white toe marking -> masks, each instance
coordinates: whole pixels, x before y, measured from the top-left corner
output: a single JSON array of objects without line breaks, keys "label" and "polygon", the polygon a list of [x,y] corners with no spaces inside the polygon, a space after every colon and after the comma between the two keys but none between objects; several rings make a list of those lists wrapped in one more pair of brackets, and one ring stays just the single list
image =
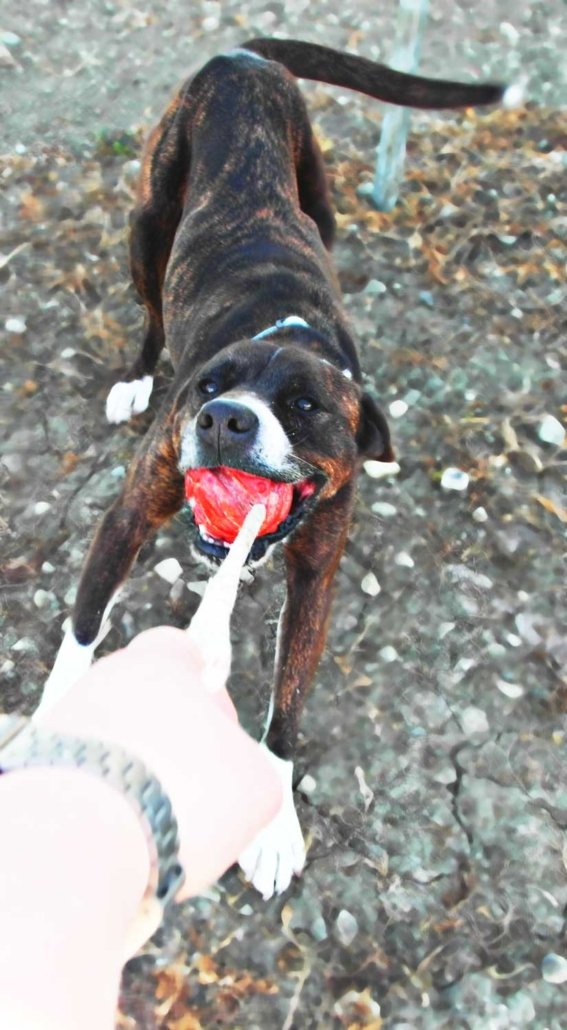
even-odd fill
[{"label": "white toe marking", "polygon": [[52,670],[45,684],[42,697],[39,705],[34,714],[34,718],[51,708],[90,667],[96,644],[82,645],[76,640],[72,628],[68,624]]},{"label": "white toe marking", "polygon": [[513,109],[522,105],[525,98],[525,88],[523,83],[520,82],[515,84],[510,85],[505,91],[502,98],[502,103],[505,109]]},{"label": "white toe marking", "polygon": [[120,588],[115,591],[104,612],[97,637],[89,645],[81,645],[77,640],[74,634],[70,617],[64,622],[64,635],[52,669],[46,682],[40,702],[34,714],[34,719],[52,707],[89,669],[93,659],[94,651],[104,639],[110,628],[109,615],[120,594]]},{"label": "white toe marking", "polygon": [[153,386],[153,377],[148,375],[131,382],[117,382],[110,391],[106,403],[106,416],[108,421],[112,423],[119,423],[129,420],[132,415],[139,414],[147,409]]},{"label": "white toe marking", "polygon": [[305,848],[301,829],[294,806],[292,785],[293,763],[279,758],[266,748],[266,753],[276,768],[281,778],[283,790],[283,801],[281,809],[274,819],[260,832],[254,840],[239,857],[239,863],[246,877],[261,894],[265,901],[275,894],[282,894],[289,886],[293,876],[301,873],[305,860]]}]

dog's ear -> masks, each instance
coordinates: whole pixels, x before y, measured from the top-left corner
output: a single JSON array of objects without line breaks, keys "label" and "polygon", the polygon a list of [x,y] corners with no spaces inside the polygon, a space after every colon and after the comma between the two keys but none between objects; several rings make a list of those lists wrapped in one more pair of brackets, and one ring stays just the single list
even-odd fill
[{"label": "dog's ear", "polygon": [[392,463],[395,459],[391,445],[389,428],[384,415],[370,394],[363,392],[361,396],[360,407],[360,422],[356,440],[359,451],[362,457]]}]

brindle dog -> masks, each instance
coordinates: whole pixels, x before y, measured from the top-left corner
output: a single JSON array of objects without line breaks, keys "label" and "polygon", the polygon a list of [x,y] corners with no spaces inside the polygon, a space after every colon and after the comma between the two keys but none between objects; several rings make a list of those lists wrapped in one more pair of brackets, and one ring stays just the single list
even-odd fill
[{"label": "brindle dog", "polygon": [[[296,485],[292,512],[275,532],[256,541],[249,561],[259,560],[270,545],[284,538],[288,596],[281,617],[276,659],[274,707],[266,744],[284,779],[286,801],[279,816],[242,858],[243,869],[265,897],[284,890],[304,862],[303,840],[293,805],[291,778],[299,714],[324,646],[333,580],[348,534],[357,472],[364,458],[390,461],[393,457],[386,421],[372,397],[362,389],[360,366],[328,253],[333,241],[334,220],[322,156],[294,75],[334,83],[397,104],[436,109],[490,103],[503,99],[504,87],[490,84],[465,85],[405,75],[361,58],[311,44],[261,39],[212,60],[182,87],[149,138],[144,154],[130,244],[132,276],[148,315],[141,353],[127,378],[110,392],[106,414],[116,422],[146,407],[158,358],[166,344],[175,370],[174,379],[154,423],[135,456],[121,493],[99,525],[82,574],[72,622],[46,689],[47,700],[69,684],[90,661],[104,617],[145,540],[184,505],[184,475],[188,468],[227,466]],[[201,553],[217,561],[226,554],[226,544],[194,528],[195,544]]]}]

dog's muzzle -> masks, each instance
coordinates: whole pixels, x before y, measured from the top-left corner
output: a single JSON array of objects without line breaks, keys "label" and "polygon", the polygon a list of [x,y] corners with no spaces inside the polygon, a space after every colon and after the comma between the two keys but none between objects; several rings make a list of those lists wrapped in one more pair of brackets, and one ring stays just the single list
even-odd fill
[{"label": "dog's muzzle", "polygon": [[224,462],[241,458],[253,448],[259,430],[259,419],[255,412],[245,405],[234,400],[218,398],[207,402],[202,407],[196,419],[196,436],[204,452],[219,460],[221,456]]}]

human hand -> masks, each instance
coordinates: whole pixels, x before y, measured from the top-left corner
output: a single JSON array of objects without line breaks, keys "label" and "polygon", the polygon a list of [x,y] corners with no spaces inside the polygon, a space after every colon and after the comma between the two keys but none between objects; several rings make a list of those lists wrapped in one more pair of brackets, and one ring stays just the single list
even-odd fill
[{"label": "human hand", "polygon": [[179,824],[180,858],[187,872],[182,897],[195,893],[222,874],[262,826],[276,814],[282,801],[279,780],[261,748],[238,725],[236,713],[224,685],[230,666],[229,620],[235,601],[239,575],[263,517],[264,509],[252,510],[221,568],[209,582],[202,602],[187,633],[167,626],[143,632],[125,648],[96,662],[80,682],[50,709],[35,718],[40,725],[65,733],[94,737],[117,743],[140,757],[157,776],[171,800]]}]

